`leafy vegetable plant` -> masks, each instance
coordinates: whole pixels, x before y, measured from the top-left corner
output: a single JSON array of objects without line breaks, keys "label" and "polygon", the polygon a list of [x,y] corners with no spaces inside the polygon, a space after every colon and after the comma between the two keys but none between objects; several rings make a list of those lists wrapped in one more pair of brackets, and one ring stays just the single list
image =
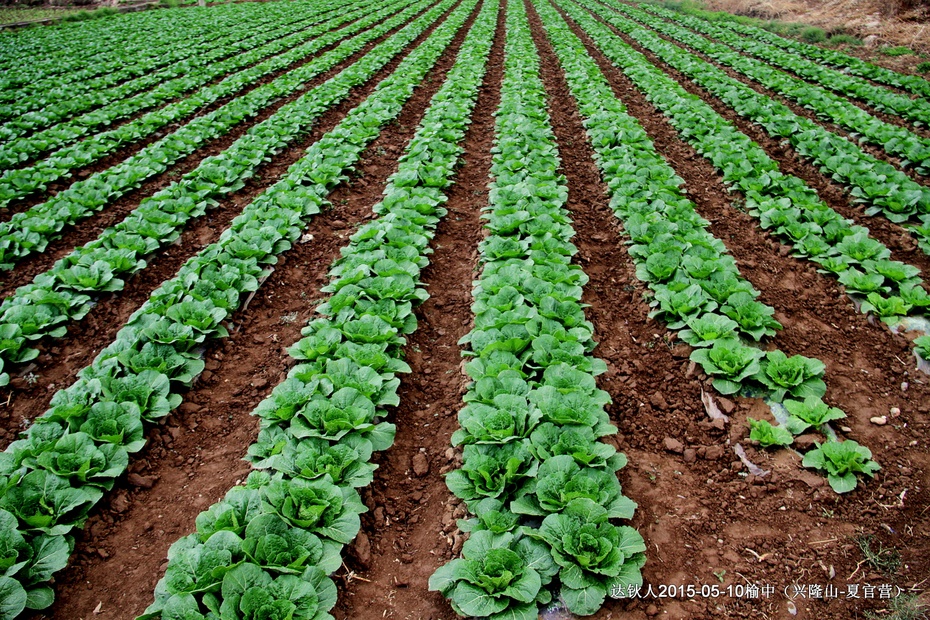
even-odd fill
[{"label": "leafy vegetable plant", "polygon": [[747,420],[751,429],[750,438],[753,441],[757,441],[762,447],[779,446],[787,446],[794,442],[791,432],[787,428],[779,426],[773,426],[770,422],[763,420],[756,420],[750,417]]},{"label": "leafy vegetable plant", "polygon": [[854,490],[858,484],[856,473],[861,473],[870,477],[881,467],[871,459],[872,454],[869,449],[851,440],[841,442],[829,441],[821,445],[815,443],[815,448],[805,455],[802,463],[806,467],[823,470],[827,472],[828,481],[835,492],[844,493]]},{"label": "leafy vegetable plant", "polygon": [[462,557],[440,567],[429,579],[429,590],[438,591],[448,598],[453,610],[461,616],[499,620],[534,620],[538,615],[538,605],[551,602],[551,594],[543,586],[547,585],[558,570],[545,544],[519,533],[515,534],[508,532],[496,534],[489,530],[474,531],[463,546]]}]

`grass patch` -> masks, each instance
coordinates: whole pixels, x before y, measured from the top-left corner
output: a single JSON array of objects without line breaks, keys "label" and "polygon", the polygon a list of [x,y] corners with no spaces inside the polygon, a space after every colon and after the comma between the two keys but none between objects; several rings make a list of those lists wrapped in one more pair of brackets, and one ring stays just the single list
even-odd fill
[{"label": "grass patch", "polygon": [[901,564],[901,560],[900,555],[897,550],[892,547],[886,547],[871,534],[862,534],[855,539],[864,558],[874,569],[890,574],[895,573]]},{"label": "grass patch", "polygon": [[927,609],[927,605],[922,603],[917,595],[911,594],[903,594],[890,600],[887,613],[866,612],[865,617],[870,620],[925,620],[928,618]]},{"label": "grass patch", "polygon": [[803,29],[800,34],[801,39],[809,43],[822,43],[826,41],[827,37],[825,32],[822,28],[810,26]]},{"label": "grass patch", "polygon": [[94,10],[82,10],[66,15],[61,21],[68,22],[87,21],[85,20],[97,19],[120,13],[116,8],[105,7]]},{"label": "grass patch", "polygon": [[862,46],[864,42],[860,38],[847,34],[836,34],[829,37],[826,42],[829,45],[834,47],[842,45],[855,46]]},{"label": "grass patch", "polygon": [[921,62],[916,66],[916,70],[919,72],[926,73],[930,73],[930,62]]},{"label": "grass patch", "polygon": [[52,18],[60,18],[79,11],[72,9],[54,9],[32,8],[0,8],[0,24],[6,24],[35,21]]},{"label": "grass patch", "polygon": [[913,55],[914,53],[911,49],[905,46],[882,46],[878,51],[882,54],[887,56],[896,57],[906,55]]}]

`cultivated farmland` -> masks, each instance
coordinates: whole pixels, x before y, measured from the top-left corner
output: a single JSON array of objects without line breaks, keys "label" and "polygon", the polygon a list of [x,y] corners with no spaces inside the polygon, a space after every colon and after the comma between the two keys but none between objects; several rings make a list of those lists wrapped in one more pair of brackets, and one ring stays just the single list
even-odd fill
[{"label": "cultivated farmland", "polygon": [[633,617],[920,617],[930,568],[930,334],[930,82],[730,19],[621,0],[294,0],[166,9],[0,33],[0,618],[250,620]]}]

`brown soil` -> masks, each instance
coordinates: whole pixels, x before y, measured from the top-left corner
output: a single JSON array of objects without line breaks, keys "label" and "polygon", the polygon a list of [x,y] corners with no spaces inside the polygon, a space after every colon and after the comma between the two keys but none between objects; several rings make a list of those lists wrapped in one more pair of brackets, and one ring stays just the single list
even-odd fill
[{"label": "brown soil", "polygon": [[[196,514],[221,498],[228,489],[248,475],[249,465],[239,460],[257,436],[258,424],[249,414],[285,375],[292,362],[285,350],[300,338],[300,329],[314,315],[329,268],[357,224],[374,216],[370,208],[380,199],[383,187],[419,123],[429,101],[441,85],[477,12],[474,12],[398,117],[366,150],[350,182],[337,188],[328,198],[333,207],[314,217],[307,229],[313,239],[286,252],[248,307],[233,315],[230,337],[208,347],[206,370],[185,397],[185,402],[160,426],[149,431],[147,447],[134,457],[128,479],[123,479],[95,510],[78,540],[71,566],[56,577],[56,601],[52,609],[31,618],[130,618],[142,612],[151,601],[155,582],[164,574],[166,551],[172,542],[192,531]],[[462,307],[468,311],[467,287],[463,287]],[[448,396],[449,402],[458,401],[459,393]],[[437,237],[437,254],[445,249]]]},{"label": "brown soil", "polygon": [[[666,120],[613,68],[606,72],[617,94],[648,130],[658,149],[684,179],[700,213],[712,221],[711,231],[727,243],[747,277],[763,292],[762,300],[775,306],[785,328],[773,342],[787,352],[815,356],[827,363],[828,400],[849,412],[850,437],[872,448],[883,469],[865,492],[838,499],[819,476],[800,467],[800,459],[789,451],[769,453],[749,446],[745,417],[769,417],[759,400],[718,398],[700,371],[687,361],[688,347],[675,344],[674,336],[649,318],[630,260],[615,233],[619,228],[608,206],[588,145],[577,140],[583,130],[553,55],[542,44],[545,80],[554,104],[551,109],[571,189],[589,192],[573,208],[582,264],[591,281],[585,290],[600,347],[594,351],[609,363],[602,385],[613,396],[612,418],[621,430],[620,445],[631,461],[620,477],[626,493],[641,505],[633,524],[645,536],[650,553],[644,573],[647,584],[735,585],[750,582],[773,585],[779,594],[757,601],[729,597],[653,599],[608,605],[596,617],[662,615],[666,617],[790,617],[782,588],[792,584],[893,583],[905,588],[921,581],[930,569],[923,558],[930,542],[915,526],[922,521],[928,454],[917,447],[927,435],[928,380],[891,358],[905,355],[906,346],[882,329],[869,325],[849,305],[830,282],[801,262],[782,256],[748,218],[729,207],[730,200],[713,168],[680,140]],[[868,532],[901,551],[903,566],[895,576],[880,574],[863,562],[852,536]],[[836,600],[826,603],[796,600],[798,617],[849,618],[861,608],[884,607],[880,602]],[[716,428],[704,412],[700,396],[702,386],[731,415],[731,424]],[[743,443],[751,461],[774,473],[765,479],[749,476],[731,451],[734,443]],[[895,406],[902,412],[889,426],[877,427],[867,422],[870,416],[888,413]],[[601,54],[594,54],[603,70],[611,66]],[[906,489],[901,508],[895,499]],[[533,18],[535,32],[542,26]]]},{"label": "brown soil", "polygon": [[[230,74],[224,74],[164,102],[152,108],[147,107],[131,115],[117,119],[103,127],[101,131],[107,131],[115,129],[159,108],[163,107],[205,87],[214,85],[226,78]],[[43,126],[36,130],[22,135],[25,137],[43,131],[62,123],[67,123],[76,116],[81,116],[91,110],[79,113],[73,113],[63,117],[51,125]],[[18,169],[33,165],[51,151],[46,150],[23,162],[17,163],[12,167]],[[297,28],[272,40],[264,41],[263,46],[318,24],[322,19],[315,23]],[[128,99],[153,90],[163,84],[166,80],[151,85],[146,89],[133,93],[124,99]],[[223,62],[239,52],[230,51],[226,56],[222,56],[211,62]],[[306,19],[304,17],[287,23],[278,24],[272,28],[282,28]],[[267,56],[261,60],[241,68],[236,72],[244,70],[259,63],[268,58]],[[151,71],[157,71],[165,69],[163,65],[152,67]],[[107,90],[117,87],[126,81],[122,81],[111,85]],[[251,38],[255,36],[254,32],[246,37]],[[213,35],[218,38],[222,31]],[[167,80],[169,80],[184,76],[176,76]],[[265,26],[265,30],[273,29]],[[259,83],[255,82],[250,88]],[[190,60],[189,56],[183,60]],[[93,135],[93,131],[89,135]]]},{"label": "brown soil", "polygon": [[[113,204],[106,207],[92,219],[109,217],[113,224],[122,219],[128,211],[126,205],[135,206],[143,198],[153,194],[197,167],[205,156],[214,155],[224,150],[253,126],[265,120],[283,106],[299,98],[309,90],[324,82],[361,58],[369,51],[402,28],[398,26],[325,72],[307,82],[295,92],[274,102],[262,110],[255,116],[244,120],[232,128],[227,134],[208,141],[198,149],[169,166],[164,172],[143,182],[140,187],[125,194]],[[33,195],[13,202],[0,216],[4,222],[14,214],[28,209],[54,196],[68,188],[74,180],[82,180],[118,164],[195,119],[209,114],[230,102],[310,62],[338,46],[341,41],[322,48],[318,52],[277,71],[270,73],[239,90],[235,95],[224,97],[201,109],[194,115],[184,120],[167,125],[157,132],[139,141],[125,146],[90,165],[72,170],[70,178],[64,178],[49,184],[48,189],[40,196]],[[50,244],[45,253],[54,255],[56,247],[69,248],[82,242],[68,242],[68,234],[81,234],[73,229],[69,229],[60,239]],[[30,263],[27,257],[17,268]],[[126,121],[130,120],[148,112],[142,112]],[[212,83],[220,82],[225,75]],[[103,224],[101,230],[111,224]]]},{"label": "brown soil", "polygon": [[[826,130],[841,136],[858,146],[867,154],[877,159],[890,163],[903,172],[916,182],[925,185],[930,185],[930,180],[927,176],[919,174],[911,167],[904,166],[901,158],[886,151],[879,145],[862,142],[847,129],[831,121],[822,119],[814,112],[770,89],[731,68],[716,61],[705,54],[670,37],[649,29],[652,33],[668,42],[677,46],[725,72],[728,76],[751,88],[756,92],[770,98],[787,107],[795,114],[813,121],[823,126]],[[898,121],[893,123],[925,138],[929,134],[924,130],[913,126],[905,119],[894,117]],[[878,114],[864,105],[859,105],[862,109],[886,122],[887,115]],[[771,67],[776,72],[779,68]]]},{"label": "brown soil", "polygon": [[863,206],[854,202],[846,187],[828,177],[817,168],[815,164],[798,154],[786,140],[772,137],[759,125],[736,113],[733,109],[679,71],[671,67],[631,38],[608,25],[616,34],[682,86],[687,92],[700,98],[725,119],[746,135],[778,163],[782,172],[801,178],[805,183],[817,191],[823,201],[830,207],[842,215],[869,229],[872,236],[887,246],[892,251],[892,258],[917,266],[925,273],[930,273],[930,257],[920,250],[914,238],[901,226],[891,222],[880,215],[871,217],[865,215]]},{"label": "brown soil", "polygon": [[[656,147],[683,178],[696,206],[786,327],[771,341],[785,352],[815,356],[827,363],[828,402],[847,410],[848,436],[870,447],[884,469],[850,495],[839,497],[791,451],[768,452],[749,445],[746,417],[769,417],[757,399],[719,398],[672,333],[652,319],[633,265],[561,69],[534,10],[529,10],[566,179],[579,252],[575,259],[590,278],[583,298],[599,344],[594,353],[609,364],[598,383],[614,400],[607,410],[620,432],[614,440],[631,462],[619,475],[626,494],[640,504],[633,522],[649,546],[644,578],[656,591],[663,584],[722,587],[717,595],[609,601],[593,618],[855,618],[865,609],[888,609],[886,600],[794,600],[794,616],[782,589],[795,584],[889,584],[920,592],[930,571],[930,538],[925,519],[930,468],[930,379],[914,371],[905,341],[857,313],[835,284],[760,230],[754,220],[730,206],[739,196],[728,193],[713,167],[693,151],[623,75],[595,52],[615,91],[655,141]],[[134,460],[130,473],[98,507],[79,536],[73,564],[56,578],[57,603],[39,618],[130,618],[149,605],[169,544],[193,529],[193,519],[249,471],[240,458],[258,431],[249,413],[285,375],[290,362],[285,352],[320,299],[328,267],[356,223],[372,216],[370,210],[461,42],[461,33],[402,113],[365,152],[358,176],[332,193],[332,209],[315,217],[307,229],[314,239],[287,252],[248,307],[234,315],[231,336],[206,350],[207,368],[176,413],[149,433],[149,444]],[[396,618],[447,620],[455,617],[447,603],[426,588],[429,574],[461,549],[462,537],[454,523],[465,511],[445,487],[442,475],[459,463],[450,441],[465,384],[457,340],[471,328],[471,288],[482,230],[478,211],[487,203],[487,179],[503,59],[501,14],[489,68],[465,142],[466,151],[423,276],[432,297],[417,309],[418,330],[408,337],[405,357],[414,372],[402,378],[401,403],[390,415],[398,430],[394,447],[379,455],[375,481],[362,495],[370,511],[362,516],[362,534],[335,575],[341,594],[334,615],[341,620]],[[63,383],[105,343],[132,308],[104,302],[80,326],[89,336],[67,341],[56,353],[58,378],[45,379],[0,410],[9,430],[44,407],[54,383]],[[887,574],[865,561],[854,537],[868,534],[900,554],[901,567]],[[138,304],[170,269],[150,277],[166,260],[162,255],[127,288]],[[200,247],[197,234],[216,235],[222,224],[200,221],[171,253],[187,256]],[[727,595],[726,588],[746,583],[773,586],[772,595],[756,600]],[[729,424],[711,423],[700,400],[704,389],[730,417]],[[750,476],[731,450],[738,441],[754,463],[773,472],[767,477]],[[813,172],[831,205],[853,211],[842,192]],[[349,109],[341,106],[295,149],[305,147]],[[793,171],[804,167],[784,148],[769,151]],[[284,171],[285,153],[261,174],[270,180]],[[871,228],[886,244],[904,233]],[[873,415],[889,415],[884,427],[868,422]],[[892,249],[908,260],[903,240]]]},{"label": "brown soil", "polygon": [[501,2],[497,34],[490,55],[489,66],[464,143],[463,163],[448,194],[448,214],[438,226],[429,266],[421,273],[431,297],[417,309],[418,328],[408,339],[404,355],[413,372],[401,379],[400,404],[390,420],[397,426],[395,445],[379,457],[375,480],[362,496],[370,510],[363,518],[362,533],[350,551],[345,570],[338,573],[341,597],[334,613],[339,620],[386,618],[450,618],[455,617],[439,593],[427,591],[428,576],[460,550],[463,540],[454,523],[465,514],[464,504],[450,494],[441,475],[461,464],[459,453],[451,448],[451,434],[458,428],[457,415],[467,382],[457,341],[472,329],[471,286],[477,261],[477,245],[482,236],[480,209],[487,204],[487,186],[494,132],[494,112],[498,106],[503,64],[503,38],[504,6]]},{"label": "brown soil", "polygon": [[764,19],[773,19],[787,23],[803,23],[821,27],[830,34],[844,32],[860,37],[868,43],[865,47],[844,47],[844,52],[895,70],[916,73],[915,66],[922,60],[916,56],[891,57],[881,54],[878,50],[881,45],[904,45],[916,51],[927,52],[930,48],[930,32],[924,27],[930,14],[930,5],[924,0],[894,0],[890,2],[879,0],[832,0],[825,2],[814,0],[707,0],[704,4],[708,10],[722,11]]},{"label": "brown soil", "polygon": [[[146,269],[133,275],[126,283],[124,292],[101,296],[97,305],[80,321],[69,328],[71,335],[83,329],[94,336],[77,341],[72,338],[39,340],[39,348],[50,356],[42,355],[35,361],[18,370],[9,401],[0,413],[0,445],[5,446],[14,439],[15,431],[28,425],[28,421],[44,412],[55,390],[72,382],[78,371],[90,363],[97,352],[112,341],[120,327],[163,281],[173,276],[181,265],[198,251],[216,241],[232,220],[248,204],[283,174],[289,166],[303,156],[307,147],[341,121],[347,113],[368,96],[382,80],[390,74],[413,47],[426,38],[440,22],[438,21],[365,84],[355,88],[345,100],[321,116],[309,134],[293,142],[291,147],[260,167],[241,190],[232,194],[204,216],[191,222],[182,234],[178,242],[153,254]],[[33,367],[42,366],[39,375],[28,378]],[[204,156],[221,152],[219,146],[212,146]],[[97,233],[104,227],[95,220]],[[317,79],[327,80],[328,74]],[[44,253],[34,258],[44,259]]]}]

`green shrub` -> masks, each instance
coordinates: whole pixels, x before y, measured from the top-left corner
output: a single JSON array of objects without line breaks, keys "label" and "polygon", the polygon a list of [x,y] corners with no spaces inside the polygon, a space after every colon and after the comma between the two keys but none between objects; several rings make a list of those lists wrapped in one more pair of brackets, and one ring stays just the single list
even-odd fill
[{"label": "green shrub", "polygon": [[83,21],[91,19],[95,19],[117,14],[120,12],[114,8],[106,7],[90,11],[83,10],[71,13],[63,17],[61,21],[68,22],[72,22]]},{"label": "green shrub", "polygon": [[919,72],[926,73],[930,73],[930,62],[921,62],[916,66],[916,70]]},{"label": "green shrub", "polygon": [[800,33],[800,39],[809,43],[824,43],[827,39],[826,34],[822,28],[811,26],[806,26]]},{"label": "green shrub", "polygon": [[891,47],[887,46],[883,46],[878,50],[881,54],[894,57],[915,54],[910,48],[903,46],[895,46]]},{"label": "green shrub", "polygon": [[836,34],[829,37],[826,43],[831,46],[847,45],[852,46],[859,46],[863,45],[863,41],[857,37],[847,34]]}]

